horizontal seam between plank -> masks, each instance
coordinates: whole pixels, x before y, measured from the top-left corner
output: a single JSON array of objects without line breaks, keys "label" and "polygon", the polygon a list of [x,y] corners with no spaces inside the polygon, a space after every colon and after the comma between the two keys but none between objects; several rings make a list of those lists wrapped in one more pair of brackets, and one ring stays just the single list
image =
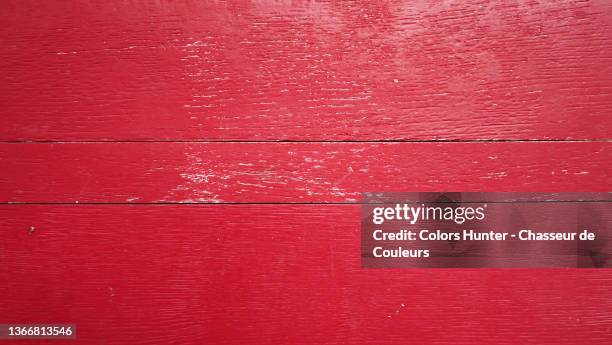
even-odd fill
[{"label": "horizontal seam between plank", "polygon": [[531,142],[535,143],[539,142],[550,143],[572,143],[576,142],[585,143],[603,143],[612,142],[612,139],[578,139],[574,140],[556,139],[475,139],[431,140],[410,140],[395,139],[391,140],[56,140],[35,140],[13,141],[0,141],[0,144],[49,144],[94,143],[493,143],[514,142],[518,143],[525,142]]},{"label": "horizontal seam between plank", "polygon": [[[179,205],[242,205],[366,205],[387,204],[400,202],[411,203],[417,203],[422,201],[400,201],[378,202],[372,202],[368,203],[358,202],[220,202],[216,203],[196,202],[159,202],[141,203],[119,202],[32,202],[0,202],[0,205],[70,205],[74,206],[89,205],[119,205],[142,206],[146,205],[150,206]],[[539,200],[535,201],[466,201],[461,203],[490,203],[494,204],[531,203],[603,203],[612,202],[612,200],[559,200],[555,201],[549,200]],[[427,203],[446,204],[451,204],[454,202],[429,202]]]}]

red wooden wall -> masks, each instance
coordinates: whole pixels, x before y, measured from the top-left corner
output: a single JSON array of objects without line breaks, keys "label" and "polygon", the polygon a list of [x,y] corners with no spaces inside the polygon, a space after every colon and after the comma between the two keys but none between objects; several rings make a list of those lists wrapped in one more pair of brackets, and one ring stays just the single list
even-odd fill
[{"label": "red wooden wall", "polygon": [[359,255],[360,191],[611,191],[610,151],[612,100],[612,1],[324,1],[0,1],[0,323],[77,323],[79,344],[612,344],[612,271],[605,269],[361,269]]}]

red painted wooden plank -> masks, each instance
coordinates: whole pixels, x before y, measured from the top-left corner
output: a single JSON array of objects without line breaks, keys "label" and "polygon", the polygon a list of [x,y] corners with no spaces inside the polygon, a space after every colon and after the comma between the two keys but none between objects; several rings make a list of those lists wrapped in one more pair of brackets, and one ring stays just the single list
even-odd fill
[{"label": "red painted wooden plank", "polygon": [[500,344],[609,344],[612,324],[610,294],[612,270],[566,269],[562,270],[496,269],[453,270],[387,269],[361,269],[359,265],[359,205],[1,205],[0,210],[0,280],[0,322],[47,322],[68,321],[78,324],[78,344],[223,344],[472,344],[481,342]]},{"label": "red painted wooden plank", "polygon": [[611,139],[609,116],[612,105],[612,2],[603,0],[582,2],[426,1],[417,4],[401,2],[260,2],[122,1],[45,2],[23,0],[1,2],[0,50],[0,129],[0,140],[265,140],[288,139],[306,140],[447,139]]},{"label": "red painted wooden plank", "polygon": [[295,202],[352,202],[360,199],[360,192],[372,191],[568,191],[609,191],[611,186],[610,143],[594,142],[558,142],[552,143],[505,142],[501,143],[164,143],[82,143],[60,144],[0,144],[0,162],[4,169],[0,176],[0,202]]}]

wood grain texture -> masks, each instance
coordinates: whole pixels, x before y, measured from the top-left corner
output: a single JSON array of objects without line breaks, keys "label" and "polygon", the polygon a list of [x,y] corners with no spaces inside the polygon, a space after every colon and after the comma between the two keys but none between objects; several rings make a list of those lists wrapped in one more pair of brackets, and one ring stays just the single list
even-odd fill
[{"label": "wood grain texture", "polygon": [[567,142],[549,143],[498,143],[188,143],[83,143],[61,144],[0,144],[0,162],[5,168],[0,177],[0,202],[188,202],[218,203],[224,202],[357,202],[362,192],[401,191],[552,191],[560,192],[605,191],[611,190],[610,143]]},{"label": "wood grain texture", "polygon": [[0,53],[0,141],[47,140],[330,140],[611,139],[609,120],[612,103],[612,1],[473,1],[309,2],[279,1],[271,2],[129,1],[109,3],[105,1],[49,2],[22,0],[0,3],[0,39],[2,46]]},{"label": "wood grain texture", "polygon": [[360,264],[360,191],[535,191],[560,192],[611,191],[610,163],[612,92],[612,1],[313,1],[43,1],[0,1],[0,323],[77,323],[78,344],[340,344],[494,344],[609,345],[612,341],[611,269],[361,269]]},{"label": "wood grain texture", "polygon": [[[1,293],[0,318],[18,322],[78,321],[78,344],[472,344],[485,342],[503,345],[526,344],[609,344],[612,322],[610,292],[612,270],[499,269],[433,270],[405,269],[361,269],[359,263],[359,205],[1,205],[0,210],[0,260]],[[36,231],[28,235],[31,225]]]}]

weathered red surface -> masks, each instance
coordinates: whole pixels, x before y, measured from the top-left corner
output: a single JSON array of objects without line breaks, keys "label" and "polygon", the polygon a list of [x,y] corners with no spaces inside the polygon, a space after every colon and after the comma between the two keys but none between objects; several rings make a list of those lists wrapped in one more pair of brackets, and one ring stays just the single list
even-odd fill
[{"label": "weathered red surface", "polygon": [[0,140],[271,140],[510,139],[609,139],[612,78],[612,2],[606,0],[521,2],[504,1],[278,2],[129,1],[47,2],[17,1],[1,3],[0,66],[4,81],[0,84]]},{"label": "weathered red surface", "polygon": [[[361,269],[359,258],[359,192],[374,191],[610,191],[610,153],[612,98],[612,1],[540,1],[301,2],[93,1],[73,2],[2,1],[0,11],[0,323],[77,323],[77,344],[579,344],[606,345],[612,342],[611,270]],[[436,140],[473,141],[440,143]]]},{"label": "weathered red surface", "polygon": [[232,202],[357,202],[364,191],[552,191],[607,191],[610,187],[610,143],[592,142],[503,143],[173,143],[112,143],[10,144],[0,145],[0,161],[6,167],[0,178],[0,202],[135,202],[200,202],[209,203]]},{"label": "weathered red surface", "polygon": [[[464,269],[361,269],[359,257],[359,205],[265,205],[5,205],[1,207],[0,277],[2,281],[0,315],[1,319],[18,322],[70,320],[78,324],[78,343],[93,344],[274,344],[483,344],[609,344],[611,271],[582,269]],[[30,225],[36,230],[29,236]]]}]

